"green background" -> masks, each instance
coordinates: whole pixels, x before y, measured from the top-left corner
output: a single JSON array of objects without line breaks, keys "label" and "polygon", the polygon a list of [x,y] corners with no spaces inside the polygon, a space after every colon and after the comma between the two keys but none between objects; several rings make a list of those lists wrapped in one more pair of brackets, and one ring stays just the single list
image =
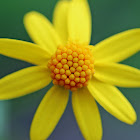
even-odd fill
[{"label": "green background", "polygon": [[[123,31],[134,28],[140,28],[140,0],[88,0],[91,8],[93,22],[92,37],[91,44],[95,44],[100,41],[110,36]],[[29,95],[20,98],[7,101],[0,101],[0,140],[29,140],[29,130],[31,121],[37,107],[49,87],[48,87]],[[46,16],[52,21],[52,16],[55,4],[56,4],[57,0],[0,0],[0,38],[10,38],[28,41],[31,41],[24,28],[23,23],[23,18],[24,14],[30,11],[35,10],[42,13]],[[130,89],[119,88],[129,100],[132,104],[137,112],[138,118],[137,122],[132,126],[130,126],[119,121],[107,113],[103,108],[99,106],[101,114],[103,125],[104,133],[103,140],[139,140],[140,138],[139,131],[140,133],[140,89]],[[48,140],[82,140],[83,138],[79,130],[74,117],[71,106],[71,102],[70,101],[63,116],[58,125],[53,133]],[[31,66],[30,64],[17,60],[11,59],[7,57],[0,55],[0,78],[1,78],[8,74],[26,67]],[[127,64],[140,69],[140,52],[129,58],[121,63]]]}]

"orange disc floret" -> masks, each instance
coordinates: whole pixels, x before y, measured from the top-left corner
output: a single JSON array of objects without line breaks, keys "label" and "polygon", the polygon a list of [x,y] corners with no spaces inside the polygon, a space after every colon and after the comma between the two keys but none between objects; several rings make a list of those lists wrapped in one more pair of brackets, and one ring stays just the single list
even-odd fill
[{"label": "orange disc floret", "polygon": [[75,78],[74,74],[71,74],[69,77],[70,80],[74,80]]},{"label": "orange disc floret", "polygon": [[55,77],[56,80],[60,80],[61,76],[60,74],[56,74]]},{"label": "orange disc floret", "polygon": [[59,62],[62,58],[62,55],[57,55],[57,59]]},{"label": "orange disc floret", "polygon": [[73,63],[73,67],[76,68],[78,67],[78,63]]},{"label": "orange disc floret", "polygon": [[[63,65],[61,64],[63,63],[59,63],[55,66],[59,69],[61,69]],[[55,68],[55,67],[54,66],[54,68]]]},{"label": "orange disc floret", "polygon": [[82,60],[83,60],[85,56],[83,55],[85,54],[81,54],[77,57]]},{"label": "orange disc floret", "polygon": [[75,72],[75,68],[73,67],[70,68],[71,73],[74,73]]},{"label": "orange disc floret", "polygon": [[63,80],[59,80],[58,83],[60,86],[64,86],[65,84],[65,82]]},{"label": "orange disc floret", "polygon": [[64,64],[63,67],[66,71],[67,70],[69,69],[69,66],[66,64]]},{"label": "orange disc floret", "polygon": [[68,79],[67,78],[67,75],[63,74],[62,76],[61,74],[61,79],[64,80]]},{"label": "orange disc floret", "polygon": [[70,68],[73,64],[73,62],[72,61],[68,61],[67,63]]},{"label": "orange disc floret", "polygon": [[73,61],[73,56],[72,55],[68,55],[67,60],[71,61],[72,59]]},{"label": "orange disc floret", "polygon": [[67,59],[62,59],[61,62],[62,66],[63,65],[67,63]]},{"label": "orange disc floret", "polygon": [[65,84],[69,84],[70,83],[70,79],[68,77],[65,81]]},{"label": "orange disc floret", "polygon": [[50,69],[51,73],[51,77],[53,80],[53,84],[56,85],[64,86],[64,88],[69,90],[74,91],[78,89],[88,85],[88,82],[92,77],[95,71],[94,68],[94,62],[92,54],[90,51],[90,47],[83,45],[79,44],[76,42],[68,42],[66,46],[59,46],[55,53],[51,58],[51,59],[48,63],[48,68]]},{"label": "orange disc floret", "polygon": [[63,53],[62,56],[62,58],[67,58],[67,53]]},{"label": "orange disc floret", "polygon": [[65,74],[68,76],[72,75],[71,74],[71,71],[70,70],[66,70]]}]

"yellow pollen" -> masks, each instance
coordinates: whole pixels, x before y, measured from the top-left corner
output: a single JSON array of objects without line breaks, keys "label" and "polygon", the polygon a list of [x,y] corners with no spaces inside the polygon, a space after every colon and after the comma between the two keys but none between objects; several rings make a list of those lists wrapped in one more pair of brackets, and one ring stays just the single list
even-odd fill
[{"label": "yellow pollen", "polygon": [[60,69],[60,73],[61,75],[65,73],[65,71],[62,67],[62,69]]},{"label": "yellow pollen", "polygon": [[77,84],[80,80],[79,76],[77,79],[76,77],[74,81],[75,81]]},{"label": "yellow pollen", "polygon": [[78,58],[74,58],[73,61],[74,63],[78,62],[79,59]]},{"label": "yellow pollen", "polygon": [[88,65],[90,65],[90,60],[85,60],[85,64]]},{"label": "yellow pollen", "polygon": [[81,54],[77,57],[82,60],[84,59],[84,55],[82,54]]},{"label": "yellow pollen", "polygon": [[75,68],[73,67],[70,68],[71,73],[74,73],[75,72]]},{"label": "yellow pollen", "polygon": [[54,79],[53,82],[54,85],[58,85],[58,80]]},{"label": "yellow pollen", "polygon": [[81,77],[85,77],[86,75],[85,71],[82,71],[80,74]]},{"label": "yellow pollen", "polygon": [[65,81],[65,84],[69,84],[70,83],[70,79],[68,77]]},{"label": "yellow pollen", "polygon": [[86,60],[90,59],[90,55],[86,54],[85,57]]},{"label": "yellow pollen", "polygon": [[62,58],[62,55],[57,55],[57,59],[59,62]]},{"label": "yellow pollen", "polygon": [[74,59],[73,58],[73,56],[72,55],[68,55],[67,59],[70,60]]},{"label": "yellow pollen", "polygon": [[63,65],[67,63],[67,59],[62,59],[61,62]]},{"label": "yellow pollen", "polygon": [[82,52],[82,48],[78,48],[77,51],[78,54],[81,54]]},{"label": "yellow pollen", "polygon": [[79,60],[78,64],[80,65],[78,66],[83,66],[84,65],[84,61],[83,60]]},{"label": "yellow pollen", "polygon": [[73,64],[73,62],[72,61],[68,61],[67,63],[69,67],[70,65],[70,68]]},{"label": "yellow pollen", "polygon": [[73,81],[71,81],[70,84],[71,86],[75,86],[77,84]]},{"label": "yellow pollen", "polygon": [[76,68],[78,67],[78,63],[73,63],[73,67]]},{"label": "yellow pollen", "polygon": [[62,77],[61,76],[60,74],[56,74],[55,78],[58,80]]},{"label": "yellow pollen", "polygon": [[86,76],[86,80],[90,80],[91,79],[91,75],[87,75],[89,76]]},{"label": "yellow pollen", "polygon": [[61,50],[58,49],[56,52],[57,55],[61,55]]},{"label": "yellow pollen", "polygon": [[59,69],[55,68],[54,71],[55,74],[58,74],[59,73]]},{"label": "yellow pollen", "polygon": [[62,53],[64,53],[68,50],[64,47],[61,48]]},{"label": "yellow pollen", "polygon": [[62,56],[62,58],[67,58],[67,53],[63,53]]},{"label": "yellow pollen", "polygon": [[83,83],[87,80],[85,78],[80,78],[81,83]]},{"label": "yellow pollen", "polygon": [[71,74],[69,77],[70,80],[74,80],[75,77],[74,74]]},{"label": "yellow pollen", "polygon": [[82,67],[80,66],[79,66],[75,69],[79,72],[83,71],[82,70]]},{"label": "yellow pollen", "polygon": [[48,67],[51,67],[51,61],[48,62]]},{"label": "yellow pollen", "polygon": [[70,49],[68,49],[67,52],[67,54],[72,54],[73,51]]},{"label": "yellow pollen", "polygon": [[62,66],[64,67],[63,68],[66,70],[70,69],[68,68],[70,67],[66,64]]},{"label": "yellow pollen", "polygon": [[57,83],[61,86],[65,86],[63,85],[65,84],[63,80],[61,80]]},{"label": "yellow pollen", "polygon": [[91,69],[95,68],[94,67],[93,64],[90,64],[89,67]]},{"label": "yellow pollen", "polygon": [[69,76],[71,75],[71,71],[70,70],[66,70],[66,75]]},{"label": "yellow pollen", "polygon": [[73,52],[72,55],[73,57],[77,57],[79,55],[75,52]]},{"label": "yellow pollen", "polygon": [[88,68],[88,66],[87,65],[83,65],[82,68],[85,72]]},{"label": "yellow pollen", "polygon": [[88,84],[87,80],[84,84],[84,86],[87,86]]},{"label": "yellow pollen", "polygon": [[78,83],[77,86],[78,88],[82,88],[83,86],[83,84],[82,83]]},{"label": "yellow pollen", "polygon": [[59,46],[54,55],[53,55],[48,63],[48,68],[50,69],[51,73],[51,77],[53,80],[53,84],[61,86],[64,86],[64,88],[69,90],[74,91],[78,89],[88,85],[88,82],[92,77],[95,71],[94,68],[94,60],[91,52],[90,51],[90,47],[89,47],[85,45],[78,44],[77,42],[68,42],[66,46]]},{"label": "yellow pollen", "polygon": [[51,71],[54,71],[55,67],[54,65],[51,65],[50,68]]},{"label": "yellow pollen", "polygon": [[86,74],[89,75],[91,75],[91,70],[89,68],[87,71],[86,69]]},{"label": "yellow pollen", "polygon": [[59,62],[58,61],[57,59],[53,59],[52,63],[55,65]]},{"label": "yellow pollen", "polygon": [[80,76],[80,73],[76,71],[74,74],[77,78],[78,77]]},{"label": "yellow pollen", "polygon": [[61,69],[63,65],[60,63],[59,63],[55,66],[59,69]]},{"label": "yellow pollen", "polygon": [[64,73],[61,77],[62,80],[66,80],[67,78],[67,77]]}]

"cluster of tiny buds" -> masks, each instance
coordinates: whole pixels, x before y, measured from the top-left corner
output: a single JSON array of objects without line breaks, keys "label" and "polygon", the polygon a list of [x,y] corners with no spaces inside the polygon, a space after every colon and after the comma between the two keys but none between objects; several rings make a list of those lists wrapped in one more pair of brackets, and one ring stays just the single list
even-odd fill
[{"label": "cluster of tiny buds", "polygon": [[53,84],[56,85],[64,86],[64,88],[73,91],[77,90],[78,88],[82,88],[83,86],[87,86],[88,82],[92,77],[92,76],[94,73],[94,62],[92,54],[90,50],[89,46],[84,46],[73,43],[69,43],[65,46],[59,46],[57,49],[56,53],[52,56],[50,61],[48,63],[48,68],[50,69],[51,73],[51,77],[53,80]]}]

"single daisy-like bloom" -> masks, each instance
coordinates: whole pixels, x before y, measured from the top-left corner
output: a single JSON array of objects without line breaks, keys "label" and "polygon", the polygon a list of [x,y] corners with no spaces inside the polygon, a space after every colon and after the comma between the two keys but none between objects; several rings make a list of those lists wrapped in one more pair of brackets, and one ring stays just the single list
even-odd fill
[{"label": "single daisy-like bloom", "polygon": [[140,29],[133,29],[120,33],[102,41],[94,46],[89,45],[91,36],[91,16],[89,6],[86,0],[72,0],[70,1],[59,1],[54,11],[53,26],[42,14],[35,12],[31,12],[25,15],[24,22],[26,28],[30,36],[36,44],[10,39],[0,39],[0,54],[32,63],[37,66],[29,67],[9,75],[1,79],[0,80],[0,99],[2,100],[15,98],[26,95],[45,87],[52,81],[54,85],[46,94],[40,104],[36,112],[31,126],[30,135],[31,140],[46,140],[55,128],[63,113],[67,105],[69,98],[69,91],[72,91],[72,105],[75,116],[80,129],[83,135],[86,140],[102,140],[102,128],[100,115],[95,100],[107,111],[121,121],[132,125],[136,120],[136,114],[133,108],[129,102],[119,90],[114,86],[123,87],[140,87],[140,70],[132,67],[117,63],[131,56],[140,50]]}]

